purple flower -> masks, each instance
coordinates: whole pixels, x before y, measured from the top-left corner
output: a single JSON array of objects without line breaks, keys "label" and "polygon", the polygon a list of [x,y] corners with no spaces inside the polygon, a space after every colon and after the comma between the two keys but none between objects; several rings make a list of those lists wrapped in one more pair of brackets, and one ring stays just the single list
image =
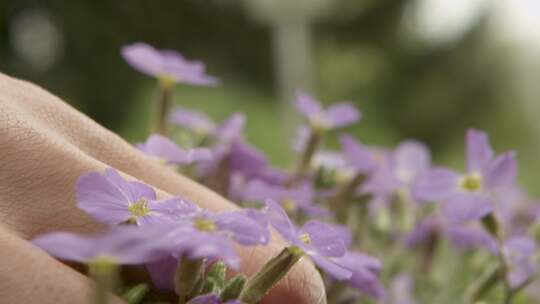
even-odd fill
[{"label": "purple flower", "polygon": [[261,218],[260,211],[246,209],[239,211],[230,211],[219,213],[211,213],[192,205],[191,209],[172,219],[162,221],[160,226],[168,231],[160,237],[170,245],[169,256],[153,263],[148,264],[147,268],[156,287],[165,290],[171,290],[174,272],[169,269],[176,267],[180,258],[198,259],[205,258],[211,260],[221,260],[232,268],[238,268],[239,260],[234,248],[233,241],[245,246],[266,245],[269,241],[270,235],[267,223]]},{"label": "purple flower", "polygon": [[407,236],[405,240],[406,247],[414,247],[427,242],[433,237],[440,233],[440,237],[448,238],[456,248],[462,249],[477,248],[484,248],[493,253],[497,253],[497,241],[486,231],[478,224],[461,225],[459,226],[450,224],[437,217],[431,216],[433,217],[428,217],[419,222]]},{"label": "purple flower", "polygon": [[334,226],[313,220],[308,221],[299,230],[294,226],[283,209],[275,202],[268,200],[264,211],[270,224],[292,245],[297,247],[319,267],[334,278],[338,280],[346,281],[351,285],[372,296],[379,297],[383,294],[381,285],[378,281],[378,273],[380,269],[380,263],[374,258],[361,254],[347,252],[343,231],[336,230]]},{"label": "purple flower", "polygon": [[169,244],[159,237],[163,234],[163,229],[150,228],[140,229],[136,227],[128,226],[117,227],[103,234],[95,236],[82,236],[65,232],[57,232],[39,236],[32,241],[35,245],[46,251],[59,259],[86,263],[98,260],[105,260],[117,264],[141,264],[157,260],[167,255]]},{"label": "purple flower", "polygon": [[302,211],[306,214],[311,216],[320,217],[329,216],[330,212],[326,209],[320,206],[314,205],[315,193],[313,187],[308,183],[303,183],[295,187],[291,188],[280,185],[275,185],[269,184],[261,180],[254,179],[248,182],[243,192],[242,199],[248,202],[264,202],[269,199],[280,203],[286,211],[293,212]]},{"label": "purple flower", "polygon": [[213,294],[207,294],[209,295],[204,295],[198,296],[195,298],[189,301],[188,304],[241,304],[241,302],[237,300],[230,300],[225,302],[221,301],[219,297],[217,295]]},{"label": "purple flower", "polygon": [[212,155],[211,151],[206,148],[197,148],[188,150],[184,150],[177,145],[172,141],[166,137],[156,134],[154,134],[149,137],[145,143],[136,145],[137,148],[148,156],[161,160],[170,165],[187,165],[211,159]]},{"label": "purple flower", "polygon": [[429,170],[431,165],[431,157],[429,149],[423,144],[416,141],[409,140],[401,143],[394,151],[392,155],[393,159],[394,173],[397,179],[404,185],[408,187],[412,185],[417,178]]},{"label": "purple flower", "polygon": [[506,261],[509,267],[507,277],[512,287],[516,287],[524,283],[536,273],[537,269],[536,262],[534,259],[534,255],[537,247],[535,241],[529,238],[522,236],[515,236],[506,241],[503,246],[503,253]]},{"label": "purple flower", "polygon": [[347,135],[343,135],[339,138],[343,149],[343,153],[348,165],[354,169],[357,173],[368,174],[372,172],[376,169],[378,164],[372,151],[353,138],[352,136]]},{"label": "purple flower", "polygon": [[212,133],[216,129],[216,125],[206,114],[201,112],[193,111],[179,107],[176,107],[173,111],[170,118],[171,122],[175,123],[188,129],[192,131],[197,134],[207,135]]},{"label": "purple flower", "polygon": [[158,50],[147,44],[139,42],[130,45],[124,46],[121,52],[125,60],[134,68],[140,72],[154,77],[163,79],[175,83],[182,83],[200,86],[212,86],[218,84],[218,80],[205,74],[205,65],[199,61],[188,61],[179,53],[173,50],[163,49],[165,50]]},{"label": "purple flower", "polygon": [[299,112],[306,117],[307,117],[312,127],[316,129],[332,129],[346,126],[356,122],[361,118],[361,114],[352,103],[346,102],[336,104],[331,106],[327,109],[324,109],[320,103],[313,98],[313,97],[302,91],[298,91],[297,94],[296,107]]},{"label": "purple flower", "polygon": [[147,185],[137,181],[125,181],[115,169],[107,168],[103,175],[96,172],[89,173],[80,177],[76,185],[77,201],[77,206],[100,222],[111,225],[119,224],[128,221],[133,221],[139,225],[146,224],[184,212],[187,203],[179,198],[174,198],[161,201],[157,201],[155,191]]},{"label": "purple flower", "polygon": [[509,152],[495,157],[485,133],[471,129],[467,135],[467,155],[468,161],[467,172],[461,175],[454,171],[442,168],[436,168],[419,177],[413,188],[413,196],[420,202],[438,201],[442,203],[442,212],[454,222],[460,222],[479,219],[486,215],[494,210],[494,195],[498,189],[512,185],[516,175],[515,152]]},{"label": "purple flower", "polygon": [[388,304],[413,304],[418,303],[414,299],[413,293],[414,289],[414,283],[412,278],[407,274],[398,274],[392,281],[390,285],[390,291],[389,300]]}]

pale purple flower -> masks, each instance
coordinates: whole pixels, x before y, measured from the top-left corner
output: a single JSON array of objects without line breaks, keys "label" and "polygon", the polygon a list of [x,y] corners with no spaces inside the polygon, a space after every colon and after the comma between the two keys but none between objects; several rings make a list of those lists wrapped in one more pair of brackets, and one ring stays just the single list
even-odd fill
[{"label": "pale purple flower", "polygon": [[132,44],[123,47],[121,53],[124,59],[134,68],[140,72],[156,78],[163,78],[176,83],[182,83],[200,86],[212,86],[218,84],[218,80],[214,77],[205,74],[205,65],[199,61],[189,61],[176,51],[167,49],[158,50],[151,46],[141,42]]},{"label": "pale purple flower", "polygon": [[84,175],[79,178],[76,185],[77,202],[77,206],[100,222],[111,225],[119,224],[128,221],[134,221],[139,225],[152,223],[161,219],[170,217],[183,212],[188,203],[179,198],[174,198],[158,201],[154,190],[147,185],[137,181],[125,181],[116,170],[109,168],[102,174],[96,172],[92,172]]},{"label": "pale purple flower", "polygon": [[301,211],[310,216],[315,217],[324,217],[332,215],[326,208],[317,205],[314,203],[315,195],[315,191],[310,183],[306,182],[292,188],[280,185],[273,185],[257,179],[253,179],[247,183],[243,192],[242,199],[247,202],[255,202],[262,203],[269,199],[280,203],[283,208],[290,212],[294,212]]},{"label": "pale purple flower", "polygon": [[414,292],[414,282],[410,275],[406,274],[399,274],[393,278],[389,288],[389,295],[387,304],[416,304],[417,302],[414,298],[413,294]]},{"label": "pale purple flower", "polygon": [[380,269],[380,265],[379,261],[373,258],[362,254],[347,252],[344,236],[342,231],[336,230],[334,226],[313,220],[308,221],[299,229],[292,223],[283,209],[275,202],[268,200],[264,211],[270,224],[292,245],[297,247],[319,267],[335,279],[347,282],[354,287],[372,296],[379,297],[383,295],[382,287],[378,281],[378,274]]},{"label": "pale purple flower", "polygon": [[366,175],[371,173],[377,168],[378,164],[375,156],[373,151],[359,142],[351,136],[347,135],[342,135],[340,138],[341,145],[343,149],[343,153],[345,158],[348,165],[358,173],[366,174]]},{"label": "pale purple flower", "polygon": [[537,249],[535,241],[528,237],[522,236],[515,236],[505,241],[503,248],[503,253],[509,268],[508,270],[507,277],[512,287],[516,287],[520,285],[536,274],[537,270],[536,262],[534,256]]},{"label": "pale purple flower", "polygon": [[301,91],[297,92],[296,106],[297,110],[309,120],[311,126],[317,129],[332,129],[346,126],[356,122],[361,118],[361,114],[351,102],[344,102],[333,105],[326,109],[323,108],[321,104],[305,92]]},{"label": "pale purple flower", "polygon": [[172,165],[187,165],[203,161],[209,160],[213,157],[210,149],[204,148],[197,148],[185,150],[181,148],[175,143],[167,137],[158,134],[154,134],[149,137],[145,143],[137,144],[136,147],[145,154],[149,156],[165,162],[166,163]]},{"label": "pale purple flower", "polygon": [[412,185],[417,178],[429,170],[431,166],[431,157],[429,149],[423,144],[419,142],[411,140],[401,142],[392,153],[393,161],[393,169],[396,177],[404,186],[409,187]]},{"label": "pale purple flower", "polygon": [[188,304],[243,304],[238,300],[230,300],[225,302],[221,301],[219,297],[217,295],[213,294],[206,294],[208,295],[204,295],[198,296],[188,302]]},{"label": "pale purple flower", "polygon": [[71,233],[63,232],[56,232],[40,236],[34,239],[32,243],[56,257],[63,260],[73,261],[87,263],[102,259],[117,264],[141,264],[157,260],[167,255],[170,245],[160,237],[164,232],[162,229],[152,228],[141,229],[133,226],[117,227],[103,234],[91,236],[83,236]]},{"label": "pale purple flower", "polygon": [[419,202],[442,202],[442,212],[454,222],[460,222],[479,219],[493,211],[495,207],[495,194],[498,189],[512,185],[516,175],[515,152],[508,152],[495,157],[485,133],[471,129],[467,135],[467,156],[468,160],[467,171],[464,175],[451,170],[442,168],[433,169],[417,179],[413,188],[413,195]]},{"label": "pale purple flower", "polygon": [[204,113],[190,110],[179,107],[175,107],[171,114],[170,120],[174,123],[184,127],[192,131],[197,134],[201,134],[205,135],[210,134],[216,129],[217,125]]}]

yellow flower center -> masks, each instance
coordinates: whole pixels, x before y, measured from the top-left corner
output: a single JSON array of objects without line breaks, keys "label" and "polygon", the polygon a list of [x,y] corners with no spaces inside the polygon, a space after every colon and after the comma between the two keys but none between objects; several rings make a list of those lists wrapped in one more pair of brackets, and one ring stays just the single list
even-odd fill
[{"label": "yellow flower center", "polygon": [[193,221],[194,225],[195,228],[201,231],[212,232],[210,231],[215,231],[217,228],[215,222],[209,219],[202,218],[198,218]]},{"label": "yellow flower center", "polygon": [[461,178],[459,182],[459,187],[465,191],[472,192],[479,191],[482,187],[482,182],[483,182],[482,178],[479,174],[475,173],[472,173]]},{"label": "yellow flower center", "polygon": [[287,198],[288,199],[284,199],[282,205],[285,210],[289,212],[293,212],[295,210],[296,204],[294,201],[294,200]]},{"label": "yellow flower center", "polygon": [[142,217],[145,216],[149,214],[151,210],[148,206],[148,201],[145,199],[140,199],[140,200],[136,202],[129,205],[128,208],[134,218]]},{"label": "yellow flower center", "polygon": [[164,74],[157,76],[160,86],[161,84],[162,88],[169,89],[173,87],[176,82],[176,81],[173,76],[165,74]]},{"label": "yellow flower center", "polygon": [[306,233],[299,235],[299,239],[304,243],[310,245],[312,241],[310,237],[307,233]]}]

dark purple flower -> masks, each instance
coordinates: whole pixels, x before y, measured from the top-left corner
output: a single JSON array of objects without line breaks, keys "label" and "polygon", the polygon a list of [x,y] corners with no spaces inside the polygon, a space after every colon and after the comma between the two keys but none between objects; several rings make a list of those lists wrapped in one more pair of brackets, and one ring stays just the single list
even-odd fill
[{"label": "dark purple flower", "polygon": [[182,213],[187,203],[178,197],[160,201],[156,200],[156,195],[154,190],[145,184],[137,181],[125,181],[115,169],[107,168],[103,175],[97,172],[92,172],[80,177],[76,185],[77,201],[77,206],[99,221],[110,225],[119,224],[128,221],[132,221],[138,224],[146,224],[181,213]]},{"label": "dark purple flower", "polygon": [[268,200],[264,212],[266,213],[269,223],[292,245],[297,247],[319,267],[334,278],[338,280],[346,281],[354,287],[359,289],[373,296],[378,297],[383,296],[382,288],[378,280],[378,273],[380,269],[380,263],[374,258],[361,254],[348,252],[344,240],[342,231],[336,230],[334,226],[313,220],[308,221],[298,230],[288,217],[285,211],[275,202]]},{"label": "dark purple flower", "polygon": [[485,133],[471,129],[467,135],[467,155],[468,159],[467,172],[461,175],[454,171],[442,168],[436,168],[419,177],[413,188],[413,195],[419,202],[434,201],[442,203],[442,210],[445,215],[454,222],[461,222],[481,218],[494,210],[494,195],[498,189],[512,185],[516,175],[515,152],[509,152],[495,157]]},{"label": "dark purple flower", "polygon": [[201,86],[210,86],[218,84],[218,80],[205,74],[205,65],[199,61],[188,61],[179,53],[173,50],[163,49],[165,50],[158,50],[147,44],[139,42],[130,45],[124,46],[121,52],[125,60],[134,68],[140,72],[158,78],[165,79],[170,82],[177,83],[182,83]]},{"label": "dark purple flower", "polygon": [[40,236],[31,241],[36,245],[59,259],[87,263],[99,260],[105,260],[117,264],[141,264],[157,260],[167,255],[169,248],[169,244],[160,237],[164,232],[162,229],[152,228],[138,229],[140,228],[129,226],[117,227],[103,234],[95,236],[83,236],[71,233],[63,232],[56,232]]},{"label": "dark purple flower", "polygon": [[211,134],[217,127],[215,123],[204,113],[190,110],[179,107],[176,107],[172,112],[170,120],[174,123],[184,127],[188,129],[197,134],[206,135]]},{"label": "dark purple flower", "polygon": [[360,113],[352,103],[346,102],[336,104],[331,106],[327,109],[324,109],[320,103],[313,98],[313,97],[302,91],[298,91],[297,94],[296,106],[297,110],[309,120],[311,126],[316,129],[332,129],[346,126],[356,122],[360,119],[361,115]]},{"label": "dark purple flower", "polygon": [[155,134],[149,137],[146,142],[136,145],[137,148],[144,153],[149,156],[165,162],[166,163],[172,165],[187,165],[211,159],[212,155],[211,151],[206,148],[197,148],[186,150],[182,149],[171,140],[161,135]]},{"label": "dark purple flower", "polygon": [[528,237],[522,236],[515,236],[504,242],[503,249],[503,253],[509,269],[508,270],[507,277],[512,287],[517,287],[533,276],[534,276],[537,271],[536,261],[534,259],[534,255],[537,247],[535,242]]},{"label": "dark purple flower", "polygon": [[206,295],[202,295],[195,298],[189,301],[188,304],[243,304],[238,300],[230,300],[225,302],[221,301],[219,297],[217,295],[213,294],[208,294]]}]

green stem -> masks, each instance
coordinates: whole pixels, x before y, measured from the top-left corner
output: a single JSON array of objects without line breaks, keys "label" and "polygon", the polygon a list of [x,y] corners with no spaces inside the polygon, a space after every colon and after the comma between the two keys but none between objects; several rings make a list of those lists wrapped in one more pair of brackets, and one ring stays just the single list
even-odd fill
[{"label": "green stem", "polygon": [[309,170],[313,156],[315,155],[321,144],[323,139],[323,131],[314,129],[312,129],[304,150],[302,153],[295,175],[291,181],[291,184],[294,184],[299,181],[306,177],[309,172]]},{"label": "green stem", "polygon": [[158,134],[168,135],[168,118],[169,112],[172,102],[172,91],[174,83],[167,79],[158,79],[159,85],[159,94],[156,107],[157,107],[155,121],[154,120],[155,125],[154,129]]},{"label": "green stem", "polygon": [[178,304],[182,304],[186,303],[189,299],[189,295],[191,294],[200,278],[202,277],[204,269],[204,259],[199,259],[193,260],[183,256],[177,267],[174,279],[174,287],[176,292],[178,296]]},{"label": "green stem", "polygon": [[98,258],[88,263],[89,275],[94,279],[95,283],[95,288],[93,296],[93,303],[98,304],[108,304],[110,301],[109,295],[110,290],[115,288],[118,281],[118,266],[113,262],[109,259],[105,258]]},{"label": "green stem", "polygon": [[334,196],[330,199],[329,203],[331,208],[336,214],[339,221],[343,223],[346,219],[347,214],[347,210],[346,205],[350,199],[352,199],[355,194],[356,189],[365,181],[365,174],[358,173],[348,182],[341,187]]},{"label": "green stem", "polygon": [[500,264],[498,263],[489,268],[470,286],[466,292],[467,303],[475,303],[483,298],[496,284],[500,278]]},{"label": "green stem", "polygon": [[239,298],[240,301],[247,304],[255,304],[261,301],[264,296],[279,282],[300,259],[304,254],[302,250],[294,246],[292,247],[288,247],[284,249],[275,257],[268,261],[258,273],[248,280]]},{"label": "green stem", "polygon": [[146,284],[142,283],[135,286],[131,288],[122,294],[122,298],[129,304],[139,304],[147,294],[149,290],[149,286]]}]

